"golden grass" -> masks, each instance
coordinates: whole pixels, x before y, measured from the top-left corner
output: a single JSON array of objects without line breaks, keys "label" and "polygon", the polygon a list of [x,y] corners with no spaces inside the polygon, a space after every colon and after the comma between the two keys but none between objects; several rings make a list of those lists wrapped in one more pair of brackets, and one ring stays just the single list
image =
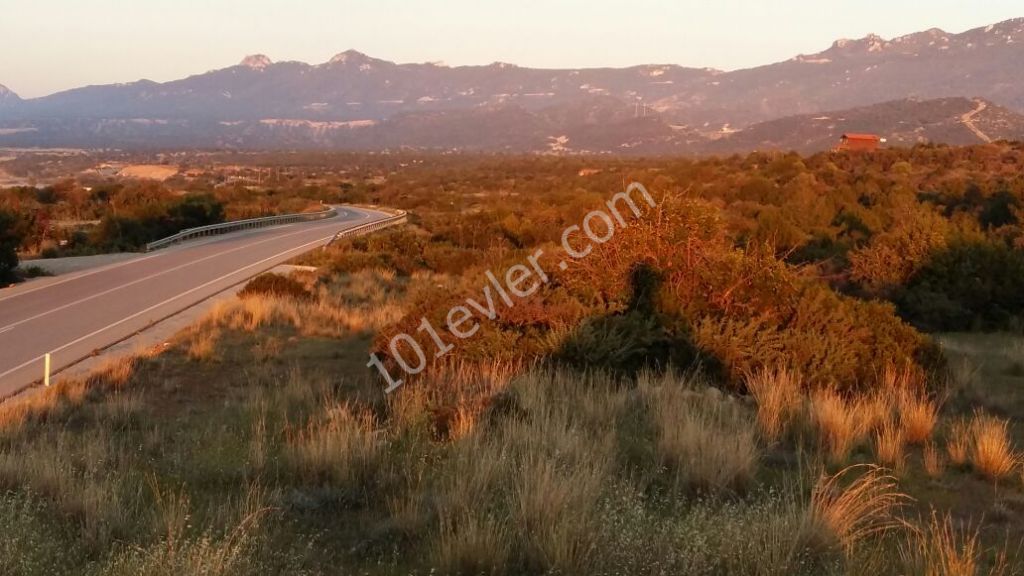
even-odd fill
[{"label": "golden grass", "polygon": [[984,551],[980,542],[979,529],[967,527],[957,528],[949,514],[940,517],[933,509],[929,521],[923,526],[910,526],[907,535],[899,548],[900,557],[905,568],[905,573],[926,576],[1000,576],[1008,572],[1004,556],[1000,555],[993,566],[984,567],[982,559]]},{"label": "golden grass", "polygon": [[190,332],[187,339],[187,344],[186,355],[191,359],[197,361],[207,361],[211,360],[215,357],[216,349],[216,344],[220,337],[220,330],[213,327],[206,328],[201,325],[196,325]]},{"label": "golden grass", "polygon": [[898,471],[903,469],[905,463],[907,442],[905,435],[905,429],[893,421],[889,421],[876,431],[874,444],[876,457],[879,463]]},{"label": "golden grass", "polygon": [[400,393],[389,395],[386,399],[389,411],[389,420],[396,428],[404,430],[426,427],[434,435],[440,438],[457,439],[465,436],[472,431],[492,399],[506,389],[514,376],[524,370],[521,364],[499,360],[478,363],[462,362],[442,364],[403,386]]},{"label": "golden grass", "polygon": [[793,417],[798,412],[802,401],[800,375],[784,368],[773,371],[763,369],[750,375],[746,380],[747,389],[756,402],[758,408],[757,419],[761,434],[768,442],[775,442],[781,439]]},{"label": "golden grass", "polygon": [[934,443],[930,442],[924,446],[922,453],[923,467],[927,475],[932,478],[939,478],[945,473],[945,463],[942,454]]},{"label": "golden grass", "polygon": [[892,421],[894,408],[891,395],[886,391],[881,391],[873,394],[859,396],[853,401],[852,408],[858,424],[857,437],[866,437],[877,432],[884,426]]},{"label": "golden grass", "polygon": [[947,436],[946,445],[946,449],[950,462],[957,466],[962,466],[966,465],[970,456],[972,444],[972,430],[970,421],[960,418],[953,423]]},{"label": "golden grass", "polygon": [[[895,520],[894,512],[906,502],[909,497],[897,491],[897,481],[880,467],[869,465],[850,466],[832,476],[822,476],[812,490],[809,512],[810,525],[818,530],[823,530],[829,535],[849,554],[860,542],[898,527],[899,523]],[[849,477],[854,475],[855,479],[848,483]]]},{"label": "golden grass", "polygon": [[321,285],[315,292],[315,298],[310,300],[297,300],[292,298],[253,294],[244,298],[219,301],[200,322],[196,330],[211,326],[251,332],[270,325],[282,325],[294,327],[301,335],[335,338],[350,334],[376,332],[399,321],[405,313],[404,307],[397,303],[390,285],[396,281],[394,276],[375,271],[362,271],[343,278],[342,286],[334,290]]},{"label": "golden grass", "polygon": [[48,388],[39,388],[31,390],[20,396],[0,403],[0,431],[13,434],[29,421],[46,417],[82,404],[91,393],[106,391],[115,391],[128,387],[140,359],[135,356],[123,356],[108,359],[86,377],[60,380]]},{"label": "golden grass", "polygon": [[1017,463],[1017,459],[1011,447],[1008,431],[1008,421],[976,411],[970,426],[971,434],[970,460],[973,468],[988,479],[998,481],[1011,473]]},{"label": "golden grass", "polygon": [[897,402],[900,418],[900,424],[907,442],[913,445],[921,445],[928,441],[931,437],[938,420],[939,405],[929,398],[921,391],[905,389],[897,397]]},{"label": "golden grass", "polygon": [[836,463],[842,463],[847,459],[851,451],[863,437],[865,431],[863,422],[851,404],[834,389],[823,389],[814,392],[811,397],[810,407],[811,419],[818,431],[822,446],[831,460]]}]

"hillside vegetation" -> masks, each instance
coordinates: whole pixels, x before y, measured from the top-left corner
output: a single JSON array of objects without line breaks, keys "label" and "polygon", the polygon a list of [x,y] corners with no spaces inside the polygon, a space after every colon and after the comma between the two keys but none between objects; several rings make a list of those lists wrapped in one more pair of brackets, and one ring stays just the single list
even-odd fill
[{"label": "hillside vegetation", "polygon": [[[946,575],[1015,574],[1024,570],[1024,470],[1021,465],[1022,306],[1023,146],[997,144],[971,148],[924,147],[856,155],[761,154],[695,161],[538,158],[399,157],[384,171],[324,183],[325,192],[343,201],[403,208],[412,215],[408,226],[342,242],[299,259],[317,271],[260,277],[157,353],[118,362],[93,375],[0,407],[0,573],[9,574],[548,574]],[[443,356],[422,321],[443,329],[454,306],[483,300],[489,272],[498,275],[537,254],[548,280],[510,305],[494,295],[495,315],[465,340],[441,333],[454,347]],[[654,199],[585,257],[562,259],[562,235],[633,182],[643,183]],[[425,370],[413,377],[402,372],[400,355],[414,338],[428,354]],[[378,372],[366,367],[371,351],[405,384],[388,394]],[[320,158],[315,171],[342,170],[352,157]],[[404,348],[390,344],[405,332]]]}]

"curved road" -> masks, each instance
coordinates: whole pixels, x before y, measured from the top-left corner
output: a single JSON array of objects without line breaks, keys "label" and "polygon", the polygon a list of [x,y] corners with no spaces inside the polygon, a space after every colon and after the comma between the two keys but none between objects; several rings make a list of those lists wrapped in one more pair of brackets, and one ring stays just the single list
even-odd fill
[{"label": "curved road", "polygon": [[388,214],[372,210],[338,206],[338,216],[323,220],[244,231],[180,244],[128,261],[58,278],[45,284],[33,284],[0,291],[0,399],[13,395],[42,378],[44,354],[52,353],[52,372],[70,365],[159,321],[294,257],[324,244],[340,231],[387,218]]}]

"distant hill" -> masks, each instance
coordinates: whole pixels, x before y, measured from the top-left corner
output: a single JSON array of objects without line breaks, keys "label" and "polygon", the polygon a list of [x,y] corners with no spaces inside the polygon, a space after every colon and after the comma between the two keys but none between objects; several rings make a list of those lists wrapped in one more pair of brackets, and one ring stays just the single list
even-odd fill
[{"label": "distant hill", "polygon": [[[138,147],[329,148],[378,149],[402,147],[537,152],[685,153],[777,144],[812,149],[832,140],[840,126],[891,134],[893,142],[970,140],[971,131],[946,118],[975,96],[992,104],[976,118],[996,133],[1017,134],[1015,112],[1024,112],[1024,19],[1015,19],[955,35],[935,29],[888,40],[873,35],[857,40],[838,40],[826,51],[756,68],[731,72],[666,65],[647,65],[620,69],[540,70],[505,64],[454,67],[432,64],[397,64],[348,50],[321,64],[274,62],[265,55],[248,56],[238,65],[165,83],[143,80],[127,84],[85,87],[25,101],[0,86],[0,145],[57,145]],[[836,116],[835,110],[845,110],[843,123],[813,118]],[[921,118],[907,117],[912,108]]]},{"label": "distant hill", "polygon": [[945,98],[921,101],[913,99],[900,100],[846,110],[794,116],[756,124],[707,146],[705,151],[732,152],[759,149],[779,149],[811,152],[827,149],[836,144],[842,134],[848,132],[864,132],[873,133],[887,139],[889,145],[912,145],[917,143],[934,142],[956,145],[968,145],[997,140],[1024,140],[1024,116],[981,99]]}]

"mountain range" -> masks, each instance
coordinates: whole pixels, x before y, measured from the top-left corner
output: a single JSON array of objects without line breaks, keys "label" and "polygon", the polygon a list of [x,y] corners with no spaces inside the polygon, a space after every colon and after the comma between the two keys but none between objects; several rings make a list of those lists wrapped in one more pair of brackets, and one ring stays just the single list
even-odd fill
[{"label": "mountain range", "polygon": [[729,72],[671,65],[648,65],[617,69],[531,69],[508,64],[450,67],[439,64],[396,64],[349,50],[324,63],[275,62],[263,55],[248,56],[238,65],[165,83],[142,80],[133,83],[79,88],[39,98],[23,99],[0,85],[0,146],[307,148],[370,149],[424,148],[454,150],[569,153],[722,153],[762,148],[817,150],[831,146],[842,131],[874,132],[897,144],[927,141],[961,144],[996,139],[1024,139],[1024,17],[957,34],[934,29],[889,40],[873,35],[857,40],[839,40],[824,51],[760,67]]}]

